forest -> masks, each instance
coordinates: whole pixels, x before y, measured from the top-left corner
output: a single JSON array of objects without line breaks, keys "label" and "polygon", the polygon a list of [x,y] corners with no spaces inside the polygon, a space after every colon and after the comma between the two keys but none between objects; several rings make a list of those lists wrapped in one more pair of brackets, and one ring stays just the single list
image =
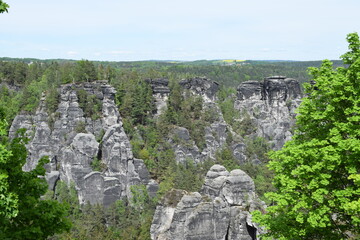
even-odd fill
[{"label": "forest", "polygon": [[[68,186],[62,182],[58,183],[54,191],[46,190],[43,182],[34,183],[35,195],[43,198],[42,202],[50,204],[49,208],[58,209],[53,214],[57,220],[62,219],[62,225],[58,225],[58,231],[20,228],[14,239],[22,239],[26,236],[36,239],[150,239],[149,230],[156,205],[170,189],[182,189],[190,192],[198,191],[203,183],[205,174],[214,163],[221,164],[229,170],[240,168],[247,172],[254,180],[259,197],[270,205],[269,212],[273,217],[263,216],[258,212],[254,214],[257,220],[271,229],[271,233],[279,239],[354,239],[358,236],[359,216],[358,200],[359,192],[359,162],[349,152],[358,153],[356,145],[359,140],[356,126],[358,106],[351,103],[353,94],[357,94],[358,84],[351,79],[358,78],[360,49],[357,45],[355,57],[349,54],[344,57],[345,62],[335,61],[332,65],[327,62],[300,62],[244,61],[232,64],[220,61],[170,62],[161,61],[127,62],[97,62],[89,61],[21,59],[0,58],[0,88],[1,130],[1,152],[0,164],[12,159],[10,152],[24,164],[26,157],[23,143],[27,142],[25,136],[12,140],[7,138],[6,134],[15,116],[21,113],[33,113],[37,110],[41,98],[45,97],[46,108],[50,116],[54,115],[59,103],[59,87],[64,84],[75,84],[106,80],[116,89],[116,103],[122,119],[124,128],[130,140],[135,158],[143,159],[151,175],[159,184],[159,191],[155,198],[150,197],[143,185],[131,188],[133,199],[116,201],[111,207],[105,208],[100,205],[79,205],[75,186]],[[306,83],[304,89],[310,97],[301,110],[303,118],[299,118],[298,134],[282,151],[268,154],[271,147],[265,138],[245,138],[248,156],[257,155],[263,162],[257,165],[250,163],[240,164],[234,157],[230,149],[225,147],[217,152],[215,160],[208,160],[198,164],[188,161],[184,164],[175,162],[175,154],[168,140],[174,125],[186,128],[199,150],[205,147],[204,128],[215,121],[213,109],[203,109],[203,99],[192,95],[180,87],[179,81],[198,76],[204,76],[216,82],[221,86],[217,94],[217,103],[225,120],[237,134],[244,136],[252,134],[254,126],[248,118],[239,123],[236,119],[240,118],[234,108],[237,85],[248,80],[260,80],[273,75],[281,75],[293,78],[305,83],[314,78],[318,89],[329,89],[333,84],[336,90],[328,91],[328,95],[314,89],[312,85]],[[322,156],[338,150],[328,148],[325,138],[330,137],[331,146],[338,145],[344,149],[336,155],[340,159],[342,154],[349,157],[337,174],[338,179],[343,173],[348,177],[342,191],[336,193],[332,200],[322,198],[322,191],[327,191],[325,195],[330,194],[326,187],[332,184],[330,171],[336,168],[336,163],[323,170],[319,165],[315,171],[306,163],[297,168],[289,160],[292,152],[309,152],[308,158],[316,162],[316,154],[307,149],[324,147]],[[324,170],[321,188],[316,196],[295,204],[296,209],[300,208],[311,215],[306,222],[306,212],[299,220],[290,210],[286,213],[290,231],[288,235],[283,238],[283,232],[278,223],[284,221],[279,214],[284,198],[291,199],[293,189],[303,189],[302,183],[291,181],[294,185],[288,186],[286,171],[293,176],[292,169],[297,169],[296,175],[304,175]],[[168,107],[159,117],[153,118],[156,110],[151,88],[145,79],[168,78],[171,91],[168,100]],[[331,217],[321,221],[315,217],[323,216],[327,209],[317,215],[305,204],[312,204],[310,199],[315,200],[320,204],[326,202],[330,209],[341,203],[343,208],[336,214],[342,221],[334,229],[330,223]],[[101,116],[101,105],[96,98],[78,89],[79,104],[87,117],[95,120]],[[25,216],[16,211],[0,215],[0,219],[6,223],[0,230],[0,235],[5,239],[14,231],[14,222],[28,221]],[[308,139],[317,138],[319,132],[325,133],[336,124],[342,115],[336,114],[332,123],[327,121],[341,110],[349,119],[349,126],[344,122],[337,131],[333,130],[321,141],[306,145]],[[340,96],[339,86],[324,79],[323,76],[332,76],[337,79],[343,80],[340,74],[349,76],[347,91]],[[99,159],[94,159],[92,166],[93,170],[100,171],[104,167]],[[20,193],[18,198],[5,199],[10,209],[22,198]],[[8,173],[9,178],[30,179],[22,175],[21,166],[16,176]],[[44,175],[44,170],[40,167],[32,172],[32,176]],[[18,205],[18,212],[36,203],[29,201],[26,205]],[[296,222],[302,223],[304,231],[295,229]],[[340,142],[354,140],[348,148]],[[354,110],[342,110],[342,106],[354,107]],[[77,132],[84,132],[84,126],[77,126]],[[314,122],[310,119],[327,119],[324,126],[324,121]],[[321,115],[321,109],[328,111],[330,115]],[[329,101],[335,109],[325,107]],[[325,229],[320,233],[314,230],[319,227]],[[341,161],[336,159],[328,159],[332,162]],[[306,111],[319,115],[308,115]],[[322,105],[317,105],[321,97]],[[22,150],[21,155],[14,154]],[[231,135],[227,141],[232,142]]]}]

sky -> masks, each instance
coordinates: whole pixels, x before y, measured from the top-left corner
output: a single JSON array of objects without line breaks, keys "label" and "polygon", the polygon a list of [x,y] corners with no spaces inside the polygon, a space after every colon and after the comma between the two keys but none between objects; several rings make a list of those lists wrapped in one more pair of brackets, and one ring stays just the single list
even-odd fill
[{"label": "sky", "polygon": [[0,57],[52,59],[82,59],[106,61],[167,60],[180,60],[187,61],[208,59],[269,60],[308,60],[337,59],[347,51],[346,34],[353,32],[360,32],[360,0],[204,0],[68,0],[55,1],[51,0],[3,0],[10,5],[9,13],[0,14]]}]

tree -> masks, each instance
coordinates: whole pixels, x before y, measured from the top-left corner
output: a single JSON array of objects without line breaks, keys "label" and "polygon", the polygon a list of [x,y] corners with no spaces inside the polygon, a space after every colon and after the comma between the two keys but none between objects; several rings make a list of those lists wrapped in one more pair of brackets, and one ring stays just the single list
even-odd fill
[{"label": "tree", "polygon": [[341,57],[346,67],[333,69],[331,61],[325,60],[320,68],[311,68],[310,72],[314,81],[310,84],[305,84],[306,96],[299,107],[295,133],[291,141],[287,142],[281,150],[271,153],[269,166],[275,173],[274,182],[277,192],[266,195],[273,203],[263,215],[257,211],[253,216],[255,220],[266,227],[268,236],[281,239],[358,239],[360,232],[360,100],[360,41],[357,33],[352,33],[347,36],[350,51]]},{"label": "tree", "polygon": [[81,60],[76,62],[74,77],[76,82],[88,82],[93,81],[97,79],[97,72],[94,63],[90,61],[86,60]]},{"label": "tree", "polygon": [[20,137],[14,139],[10,142],[5,135],[7,124],[4,118],[4,114],[0,113],[0,224],[0,239],[46,239],[47,237],[65,230],[69,230],[71,225],[69,221],[66,217],[66,210],[63,205],[54,200],[43,200],[39,199],[46,193],[48,187],[46,181],[43,177],[45,174],[44,164],[48,162],[47,158],[40,159],[36,168],[28,172],[23,172],[22,167],[26,161],[26,151],[25,144],[27,140],[24,136],[24,131],[20,132]]},{"label": "tree", "polygon": [[1,0],[0,1],[0,13],[8,12],[9,5]]}]

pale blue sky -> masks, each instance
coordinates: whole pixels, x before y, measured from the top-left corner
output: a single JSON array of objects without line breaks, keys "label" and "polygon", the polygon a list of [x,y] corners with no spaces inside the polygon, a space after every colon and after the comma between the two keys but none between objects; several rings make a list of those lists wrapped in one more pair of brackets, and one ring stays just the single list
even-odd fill
[{"label": "pale blue sky", "polygon": [[47,0],[5,0],[10,6],[9,13],[0,15],[0,57],[31,57],[44,59],[55,58],[101,60],[119,61],[130,60],[184,60],[219,59],[268,60],[272,59],[293,60],[309,60],[336,59],[347,50],[346,34],[352,32],[360,32],[360,0],[217,0],[131,0],[63,0],[59,1]]}]

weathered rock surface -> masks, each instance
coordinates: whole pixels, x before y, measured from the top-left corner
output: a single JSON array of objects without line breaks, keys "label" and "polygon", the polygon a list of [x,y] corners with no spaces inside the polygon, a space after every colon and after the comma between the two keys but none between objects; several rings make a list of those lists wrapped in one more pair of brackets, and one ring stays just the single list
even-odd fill
[{"label": "weathered rock surface", "polygon": [[[115,89],[103,81],[75,85],[71,84],[64,85],[59,89],[60,95],[60,101],[57,111],[50,116],[46,110],[43,96],[39,109],[34,115],[18,115],[14,120],[10,130],[10,137],[14,136],[17,129],[26,128],[31,140],[27,146],[29,153],[27,162],[23,169],[28,171],[34,168],[41,156],[49,156],[51,161],[46,167],[47,171],[46,178],[49,182],[49,186],[52,190],[59,179],[68,183],[74,182],[78,193],[79,201],[82,205],[87,202],[104,204],[106,206],[123,197],[130,197],[130,186],[137,184],[143,184],[147,186],[150,194],[154,195],[157,190],[157,183],[149,178],[149,174],[142,160],[134,158],[129,140],[123,129],[120,115],[114,102]],[[89,94],[94,95],[102,104],[102,109],[99,118],[95,119],[86,116],[80,107],[77,93],[79,89],[84,90]],[[90,163],[99,159],[101,167],[100,171],[93,170]],[[80,130],[85,132],[78,132]]]},{"label": "weathered rock surface", "polygon": [[229,173],[222,165],[214,165],[207,174],[205,182],[200,192],[186,193],[185,191],[173,190],[166,195],[162,201],[162,203],[157,206],[151,227],[151,238],[154,240],[170,240],[174,239],[179,240],[183,239],[212,240],[234,239],[239,240],[254,240],[261,230],[252,222],[250,212],[256,209],[262,209],[266,206],[256,198],[254,184],[251,178],[247,174],[240,170],[234,170]]},{"label": "weathered rock surface", "polygon": [[[226,144],[226,140],[230,131],[234,135],[236,135],[225,121],[218,105],[216,102],[217,99],[216,94],[219,88],[219,84],[204,77],[197,77],[195,78],[181,80],[179,83],[183,88],[188,90],[193,95],[201,96],[203,100],[203,109],[212,111],[211,112],[213,120],[210,125],[205,128],[205,139],[206,145],[203,149],[199,149],[195,143],[191,138],[188,130],[182,127],[175,127],[175,128],[172,134],[172,139],[169,140],[173,147],[176,157],[177,162],[185,163],[186,159],[191,159],[196,163],[200,163],[207,159],[215,159],[216,152],[222,149]],[[153,95],[156,100],[158,108],[158,114],[167,106],[166,102],[168,98],[170,90],[167,86],[169,80],[163,79],[147,79],[146,81],[150,84],[153,90]],[[246,158],[245,153],[244,155],[245,149],[243,142],[233,142],[231,147],[236,158],[241,162],[245,162]]]},{"label": "weathered rock surface", "polygon": [[153,91],[153,95],[155,99],[155,103],[157,110],[157,115],[160,115],[167,106],[167,100],[169,96],[170,92],[170,88],[168,87],[169,81],[170,80],[162,78],[159,78],[155,79],[147,79],[145,80],[151,87]]},{"label": "weathered rock surface", "polygon": [[217,82],[211,81],[204,77],[196,77],[194,78],[181,80],[179,83],[183,88],[188,89],[199,95],[203,96],[204,100],[207,102],[212,102],[216,100],[216,94],[219,89],[219,85]]},{"label": "weathered rock surface", "polygon": [[265,81],[248,81],[241,83],[237,89],[237,99],[235,102],[234,107],[241,112],[244,117],[248,114],[256,129],[255,135],[262,137],[268,140],[273,144],[272,148],[277,149],[281,148],[285,142],[291,138],[292,134],[290,131],[295,122],[295,115],[294,111],[300,104],[302,95],[299,83],[296,80],[282,76],[274,76],[263,79]]}]

